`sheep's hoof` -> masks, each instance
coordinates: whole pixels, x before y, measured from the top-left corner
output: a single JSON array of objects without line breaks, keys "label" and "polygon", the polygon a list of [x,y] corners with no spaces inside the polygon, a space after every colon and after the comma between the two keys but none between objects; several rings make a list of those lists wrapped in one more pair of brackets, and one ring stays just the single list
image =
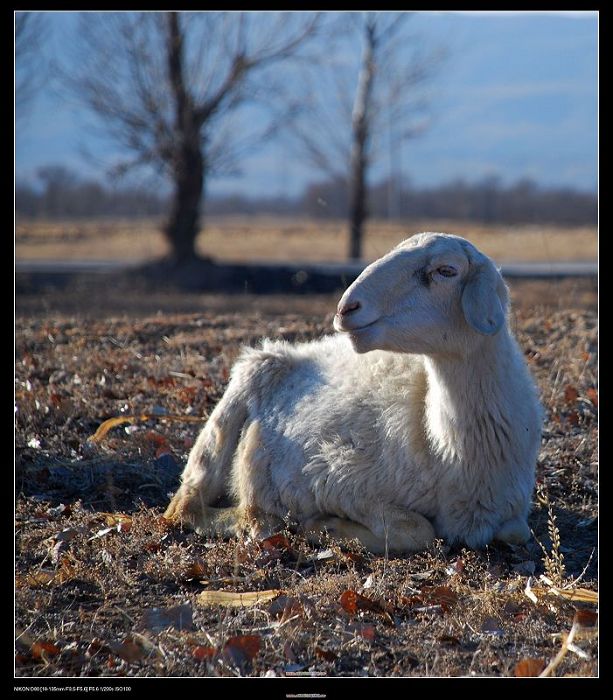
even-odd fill
[{"label": "sheep's hoof", "polygon": [[204,504],[198,492],[185,490],[182,486],[175,495],[164,514],[165,518],[192,530],[201,535],[209,537],[215,536],[225,538],[235,537],[243,533],[248,526],[243,511],[239,507],[215,508]]},{"label": "sheep's hoof", "polygon": [[319,517],[313,518],[306,522],[303,527],[308,540],[315,544],[320,544],[322,532],[326,532],[331,536],[338,539],[358,540],[367,550],[375,554],[384,554],[388,552],[411,553],[425,549],[431,544],[435,537],[434,529],[429,521],[421,515],[414,513],[408,513],[406,520],[394,521],[388,528],[384,536],[380,537],[364,526],[356,522],[335,517]]},{"label": "sheep's hoof", "polygon": [[508,544],[517,545],[525,544],[531,538],[531,532],[526,520],[514,519],[504,523],[495,535],[494,539]]}]

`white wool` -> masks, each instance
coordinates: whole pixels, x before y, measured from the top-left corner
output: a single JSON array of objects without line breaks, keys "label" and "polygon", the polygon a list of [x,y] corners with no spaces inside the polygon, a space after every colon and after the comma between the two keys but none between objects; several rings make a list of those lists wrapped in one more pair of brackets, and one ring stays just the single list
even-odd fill
[{"label": "white wool", "polygon": [[507,323],[508,295],[503,280],[491,261],[467,241],[455,236],[428,233],[414,236],[368,267],[343,295],[335,321],[338,333],[310,343],[292,344],[265,340],[260,349],[245,349],[233,369],[228,389],[197,440],[185,469],[182,489],[208,506],[229,493],[242,509],[304,522],[319,516],[334,516],[358,523],[379,537],[408,511],[428,518],[437,536],[479,548],[496,537],[509,541],[525,541],[541,427],[541,413],[533,381]]}]

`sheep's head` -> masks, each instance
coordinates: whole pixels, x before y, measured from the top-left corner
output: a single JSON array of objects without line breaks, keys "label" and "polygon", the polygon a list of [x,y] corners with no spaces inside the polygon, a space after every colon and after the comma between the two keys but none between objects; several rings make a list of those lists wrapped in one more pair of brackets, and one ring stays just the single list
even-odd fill
[{"label": "sheep's head", "polygon": [[342,296],[334,321],[335,330],[348,333],[356,351],[361,353],[377,349],[400,352],[430,354],[443,353],[462,354],[475,350],[484,337],[495,335],[504,326],[508,302],[508,293],[505,283],[490,259],[461,237],[438,233],[421,233],[406,240],[385,256],[368,266]]}]

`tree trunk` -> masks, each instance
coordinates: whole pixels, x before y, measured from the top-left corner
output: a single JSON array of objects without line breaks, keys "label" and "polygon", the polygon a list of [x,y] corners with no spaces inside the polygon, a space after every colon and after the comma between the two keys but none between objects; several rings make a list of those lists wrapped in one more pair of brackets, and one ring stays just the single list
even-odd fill
[{"label": "tree trunk", "polygon": [[200,226],[200,210],[204,181],[204,163],[199,143],[184,145],[176,163],[174,177],[174,192],[170,215],[165,231],[166,236],[172,248],[172,257],[177,265],[196,258],[195,242]]},{"label": "tree trunk", "polygon": [[350,192],[349,212],[350,222],[349,258],[353,259],[360,259],[362,255],[362,243],[364,223],[367,217],[366,204],[365,169],[365,164],[362,151],[359,145],[354,145],[356,152],[355,158],[352,158],[351,169]]},{"label": "tree trunk", "polygon": [[192,98],[186,87],[184,71],[184,34],[177,12],[171,12],[166,14],[167,30],[167,59],[169,83],[174,96],[175,118],[175,130],[178,142],[172,153],[171,160],[175,190],[169,219],[165,232],[172,249],[172,256],[174,263],[180,265],[196,258],[195,243],[200,223],[200,204],[203,192],[205,166],[200,133],[203,122],[197,118]]},{"label": "tree trunk", "polygon": [[374,22],[367,22],[364,29],[364,50],[361,68],[352,115],[352,143],[349,185],[349,204],[350,236],[349,255],[350,259],[360,259],[362,254],[362,243],[364,223],[367,217],[366,198],[366,173],[368,165],[367,151],[370,132],[370,119],[372,91],[375,71],[375,60],[374,56],[376,43]]}]

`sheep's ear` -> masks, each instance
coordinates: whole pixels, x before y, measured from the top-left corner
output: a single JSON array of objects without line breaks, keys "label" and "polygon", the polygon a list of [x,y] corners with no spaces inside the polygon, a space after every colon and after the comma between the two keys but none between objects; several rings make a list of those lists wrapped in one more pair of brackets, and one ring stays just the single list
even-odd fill
[{"label": "sheep's ear", "polygon": [[497,271],[491,263],[483,263],[476,268],[464,287],[461,300],[462,307],[466,321],[478,332],[487,335],[493,335],[501,329],[505,319],[505,313],[500,295],[502,290],[506,304],[506,290],[502,279]]}]

